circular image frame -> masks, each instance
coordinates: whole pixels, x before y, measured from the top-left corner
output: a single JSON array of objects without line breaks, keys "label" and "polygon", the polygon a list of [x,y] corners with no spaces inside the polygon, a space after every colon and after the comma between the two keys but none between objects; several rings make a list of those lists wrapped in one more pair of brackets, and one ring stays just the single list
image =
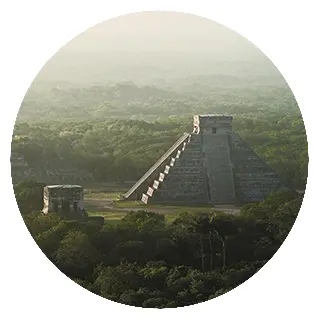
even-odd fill
[{"label": "circular image frame", "polygon": [[[129,316],[134,319],[141,319],[149,317],[162,318],[165,314],[172,317],[179,316],[191,319],[210,310],[211,317],[216,312],[232,311],[232,304],[247,304],[249,296],[256,296],[256,288],[272,288],[272,281],[280,279],[280,272],[288,272],[288,257],[296,255],[296,248],[303,247],[304,241],[304,232],[311,231],[312,223],[312,215],[315,215],[316,183],[319,178],[316,165],[320,161],[316,141],[317,112],[312,106],[311,89],[304,88],[304,80],[303,73],[296,73],[296,65],[288,65],[288,50],[280,47],[280,41],[272,39],[272,33],[257,33],[254,25],[248,25],[248,17],[233,17],[231,9],[217,9],[211,1],[157,1],[150,3],[146,1],[119,1],[105,4],[105,9],[89,9],[88,16],[84,17],[73,17],[72,25],[65,25],[64,33],[49,33],[48,41],[41,41],[40,49],[33,49],[33,65],[25,65],[25,72],[17,74],[17,88],[9,90],[9,109],[5,116],[6,120],[2,130],[2,137],[3,149],[6,153],[1,168],[6,184],[1,187],[3,197],[6,210],[10,212],[9,219],[9,231],[17,233],[17,247],[24,248],[26,256],[32,256],[32,270],[40,273],[40,278],[48,281],[49,288],[64,288],[66,295],[71,296],[74,304],[88,304],[89,311],[114,312],[119,316]],[[286,80],[294,95],[300,108],[307,133],[309,157],[308,180],[304,199],[297,219],[287,238],[277,252],[267,263],[264,267],[248,280],[229,292],[212,300],[188,307],[173,309],[147,309],[128,306],[113,302],[92,293],[78,285],[61,272],[47,258],[36,244],[25,225],[14,197],[10,171],[10,149],[13,128],[17,114],[23,99],[30,85],[47,61],[63,46],[75,37],[89,28],[103,21],[123,15],[144,11],[172,11],[192,14],[215,21],[235,31],[246,38],[261,50],[273,63]]]}]

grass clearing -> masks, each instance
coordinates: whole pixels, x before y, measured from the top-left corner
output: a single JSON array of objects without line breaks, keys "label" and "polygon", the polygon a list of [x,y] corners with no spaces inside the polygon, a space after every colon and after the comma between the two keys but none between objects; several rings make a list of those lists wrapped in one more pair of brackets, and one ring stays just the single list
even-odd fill
[{"label": "grass clearing", "polygon": [[118,222],[125,216],[127,212],[97,212],[89,211],[88,214],[88,216],[100,216],[104,217],[105,221],[105,223],[116,223]]},{"label": "grass clearing", "polygon": [[84,194],[84,197],[88,200],[92,199],[107,200],[117,200],[119,193],[117,192],[104,192],[98,191],[100,192],[88,192]]},{"label": "grass clearing", "polygon": [[206,205],[202,206],[201,205],[189,206],[172,205],[158,204],[145,204],[140,201],[119,201],[117,198],[120,192],[116,191],[103,191],[101,187],[94,189],[87,189],[85,193],[85,208],[90,216],[103,216],[106,223],[112,223],[119,222],[128,212],[141,210],[164,214],[167,222],[170,223],[181,213],[187,212],[190,213],[221,213],[236,214],[239,212],[239,208],[232,206],[210,206]]}]

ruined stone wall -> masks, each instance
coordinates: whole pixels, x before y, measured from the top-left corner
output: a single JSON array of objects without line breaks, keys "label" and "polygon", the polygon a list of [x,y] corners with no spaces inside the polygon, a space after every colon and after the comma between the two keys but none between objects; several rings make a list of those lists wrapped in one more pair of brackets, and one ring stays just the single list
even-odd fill
[{"label": "ruined stone wall", "polygon": [[202,136],[202,143],[206,169],[208,178],[211,200],[212,203],[220,204],[235,203],[235,196],[233,176],[232,166],[230,154],[228,134],[210,134]]},{"label": "ruined stone wall", "polygon": [[235,188],[238,200],[243,203],[250,202],[256,202],[264,200],[265,197],[272,192],[286,187],[281,182],[276,173],[249,147],[247,143],[242,140],[238,134],[231,133],[230,136],[231,156],[234,167]]},{"label": "ruined stone wall", "polygon": [[83,188],[79,186],[65,186],[52,186],[51,187],[47,186],[44,189],[44,202],[43,213],[47,214],[53,212],[57,213],[67,209],[63,208],[63,204],[68,206],[67,212],[72,213],[76,213],[82,215],[84,208],[84,199]]},{"label": "ruined stone wall", "polygon": [[179,158],[175,160],[175,164],[170,169],[169,173],[165,176],[164,180],[155,191],[153,196],[149,199],[150,203],[154,202],[157,203],[183,203],[188,204],[195,203],[208,203],[208,194],[206,184],[200,137],[199,135],[192,135],[190,142],[186,146],[185,150],[181,154]]}]

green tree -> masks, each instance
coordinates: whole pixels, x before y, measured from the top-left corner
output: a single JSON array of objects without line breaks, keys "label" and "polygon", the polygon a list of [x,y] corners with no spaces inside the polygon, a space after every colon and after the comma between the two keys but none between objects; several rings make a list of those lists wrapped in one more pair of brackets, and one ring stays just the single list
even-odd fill
[{"label": "green tree", "polygon": [[95,248],[91,244],[87,235],[82,232],[74,230],[76,231],[70,231],[61,241],[59,247],[53,254],[54,261],[58,268],[68,276],[77,278],[82,279],[87,279],[88,275],[92,274],[94,267],[98,263],[99,259],[99,254]]}]

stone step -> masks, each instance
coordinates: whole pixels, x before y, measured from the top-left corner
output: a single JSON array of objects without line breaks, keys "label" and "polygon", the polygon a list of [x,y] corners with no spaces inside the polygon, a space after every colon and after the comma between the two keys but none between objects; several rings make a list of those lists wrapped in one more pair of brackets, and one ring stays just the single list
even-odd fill
[{"label": "stone step", "polygon": [[160,184],[161,183],[157,180],[154,180],[153,187],[153,189],[158,189],[158,188]]},{"label": "stone step", "polygon": [[142,194],[142,196],[141,201],[146,204],[148,203],[148,198],[149,198],[146,194]]},{"label": "stone step", "polygon": [[153,195],[154,191],[154,189],[150,187],[148,187],[147,195],[151,197]]}]

